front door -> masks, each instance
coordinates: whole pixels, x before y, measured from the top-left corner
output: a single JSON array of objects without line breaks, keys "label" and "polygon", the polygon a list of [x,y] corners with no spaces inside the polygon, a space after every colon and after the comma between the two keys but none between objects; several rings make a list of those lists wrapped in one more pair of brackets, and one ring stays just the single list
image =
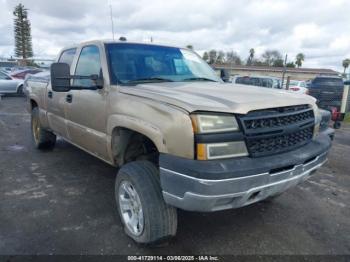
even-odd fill
[{"label": "front door", "polygon": [[10,77],[4,73],[0,72],[0,94],[3,93],[13,93],[17,92],[17,88],[18,82],[11,79],[11,77]]},{"label": "front door", "polygon": [[[68,95],[70,100],[67,104],[67,126],[69,138],[73,143],[85,149],[99,157],[106,159],[108,158],[107,149],[106,122],[107,96],[108,92],[106,88],[95,90],[72,90],[68,92]],[[86,76],[93,75],[100,75],[101,70],[101,60],[99,47],[95,45],[89,45],[82,48],[75,69],[75,75]],[[93,80],[87,79],[79,80],[77,79],[73,81],[73,85],[84,86],[88,87],[94,85]]]}]

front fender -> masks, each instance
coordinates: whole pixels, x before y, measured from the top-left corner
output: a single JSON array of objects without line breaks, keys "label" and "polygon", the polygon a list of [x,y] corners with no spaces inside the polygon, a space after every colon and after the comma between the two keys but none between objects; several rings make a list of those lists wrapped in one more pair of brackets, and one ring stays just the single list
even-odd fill
[{"label": "front fender", "polygon": [[[158,127],[141,119],[129,116],[117,114],[115,114],[108,117],[107,124],[107,134],[110,139],[114,129],[120,127],[129,129],[137,132],[144,135],[150,139],[154,143],[157,148],[159,152],[168,153],[165,143],[164,136],[161,131]],[[107,142],[109,143],[108,148],[111,148],[111,139]]]}]

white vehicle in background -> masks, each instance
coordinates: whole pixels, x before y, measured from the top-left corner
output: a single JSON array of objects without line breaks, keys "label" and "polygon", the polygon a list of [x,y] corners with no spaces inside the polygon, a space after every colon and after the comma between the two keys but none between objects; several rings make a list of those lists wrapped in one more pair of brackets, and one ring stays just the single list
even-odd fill
[{"label": "white vehicle in background", "polygon": [[[288,91],[295,92],[301,94],[308,94],[309,92],[308,88],[307,87],[306,81],[304,81],[290,80],[289,87]],[[286,88],[286,83],[284,83],[284,88]]]},{"label": "white vehicle in background", "polygon": [[23,80],[16,79],[12,78],[9,74],[4,71],[0,71],[0,94],[7,94],[12,93],[23,94]]},{"label": "white vehicle in background", "polygon": [[268,88],[281,89],[281,81],[279,78],[266,76],[235,76],[232,80],[231,79],[232,83],[247,85],[254,86],[264,87]]},{"label": "white vehicle in background", "polygon": [[36,74],[27,74],[25,77],[23,84],[23,93],[27,96],[31,91],[30,87],[31,81],[35,81],[36,83],[40,83],[47,84],[50,80],[50,71],[47,70]]}]

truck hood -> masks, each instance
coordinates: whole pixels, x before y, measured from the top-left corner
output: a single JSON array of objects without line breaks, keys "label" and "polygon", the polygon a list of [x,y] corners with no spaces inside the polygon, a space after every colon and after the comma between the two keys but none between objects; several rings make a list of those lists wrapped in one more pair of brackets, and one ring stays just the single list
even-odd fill
[{"label": "truck hood", "polygon": [[119,86],[119,89],[122,93],[156,100],[182,108],[189,112],[200,111],[225,112],[230,113],[245,114],[253,110],[304,104],[309,104],[315,107],[315,99],[310,96],[302,94],[295,94],[282,90],[259,87],[234,84],[207,82],[191,82],[187,83],[181,82],[167,82],[165,83],[155,83],[139,84],[135,86]]}]

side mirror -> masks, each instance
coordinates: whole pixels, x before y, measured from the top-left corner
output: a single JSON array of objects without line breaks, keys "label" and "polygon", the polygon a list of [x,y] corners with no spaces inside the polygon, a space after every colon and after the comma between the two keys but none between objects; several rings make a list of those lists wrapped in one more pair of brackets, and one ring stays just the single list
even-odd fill
[{"label": "side mirror", "polygon": [[71,90],[70,79],[71,79],[70,72],[70,68],[68,64],[64,63],[53,63],[50,68],[51,80],[52,90],[56,92],[67,92]]},{"label": "side mirror", "polygon": [[97,89],[102,89],[104,85],[104,83],[102,69],[100,69],[100,71],[99,75],[96,74],[90,75],[90,79],[92,80]]}]

